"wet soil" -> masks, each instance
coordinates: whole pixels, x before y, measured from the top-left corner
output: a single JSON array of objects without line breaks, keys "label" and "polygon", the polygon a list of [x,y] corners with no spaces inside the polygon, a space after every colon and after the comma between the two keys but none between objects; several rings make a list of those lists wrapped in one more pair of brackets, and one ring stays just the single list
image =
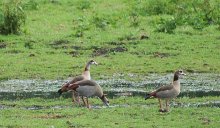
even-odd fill
[{"label": "wet soil", "polygon": [[[130,80],[124,80],[125,74],[116,74],[111,78],[103,80],[96,80],[102,86],[105,91],[110,97],[121,96],[144,96],[148,92],[154,90],[163,85],[170,84],[172,80],[173,74],[167,74],[163,75],[153,74],[146,76],[139,76],[131,74],[126,74]],[[6,81],[0,81],[0,99],[6,99],[29,98],[38,97],[49,98],[55,98],[59,97],[57,91],[66,80],[8,80]],[[181,79],[181,92],[179,97],[187,96],[188,97],[192,97],[215,96],[220,96],[220,74],[201,74],[191,73]],[[65,97],[69,97],[71,94],[70,92],[63,95]],[[139,80],[132,80],[132,79],[142,78]]]}]

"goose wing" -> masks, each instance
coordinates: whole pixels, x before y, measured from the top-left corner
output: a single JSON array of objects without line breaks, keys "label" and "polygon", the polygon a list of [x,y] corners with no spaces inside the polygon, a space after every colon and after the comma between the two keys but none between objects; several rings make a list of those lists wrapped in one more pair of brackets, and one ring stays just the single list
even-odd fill
[{"label": "goose wing", "polygon": [[75,77],[70,81],[67,83],[72,84],[78,81],[83,81],[81,80],[85,79],[85,77],[81,75]]},{"label": "goose wing", "polygon": [[173,89],[173,85],[164,85],[166,86],[162,86],[155,91],[157,92],[164,91]]},{"label": "goose wing", "polygon": [[74,83],[75,85],[86,86],[96,86],[97,84],[95,81],[91,80],[80,80],[82,81],[78,81]]}]

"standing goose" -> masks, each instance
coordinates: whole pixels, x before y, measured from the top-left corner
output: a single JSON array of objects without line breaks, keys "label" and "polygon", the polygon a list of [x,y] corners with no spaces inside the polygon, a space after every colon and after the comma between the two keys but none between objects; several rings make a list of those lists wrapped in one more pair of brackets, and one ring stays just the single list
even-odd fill
[{"label": "standing goose", "polygon": [[[145,100],[151,97],[153,97],[158,98],[160,107],[160,112],[168,112],[169,110],[169,104],[168,104],[170,99],[174,98],[179,95],[180,91],[180,84],[179,77],[182,75],[187,75],[181,70],[179,70],[174,73],[173,83],[171,85],[163,86],[154,91],[150,93],[145,96]],[[162,108],[161,99],[165,99],[166,103],[166,108],[165,110]]]},{"label": "standing goose", "polygon": [[[70,91],[67,89],[69,85],[74,83],[78,81],[85,80],[89,80],[91,79],[90,72],[90,66],[96,64],[94,65],[98,65],[97,62],[93,61],[95,60],[90,60],[86,65],[84,70],[82,74],[82,75],[77,76],[75,77],[70,81],[62,85],[61,89],[58,90],[58,93],[61,94],[63,92]],[[77,92],[73,91],[72,100],[74,103],[76,100],[77,99],[78,104],[79,102],[79,98]]]},{"label": "standing goose", "polygon": [[[86,103],[87,108],[90,108],[90,106],[88,102],[88,98],[92,96],[96,96],[99,97],[106,106],[109,106],[109,102],[108,100],[103,93],[103,91],[99,84],[98,85],[95,81],[91,80],[81,80],[83,81],[78,81],[72,84],[71,84],[68,86],[68,90],[72,90],[76,91],[79,95],[79,96],[86,97],[86,102],[85,102],[83,97],[82,99],[84,103],[85,105]],[[63,92],[61,89],[59,93],[62,93]]]}]

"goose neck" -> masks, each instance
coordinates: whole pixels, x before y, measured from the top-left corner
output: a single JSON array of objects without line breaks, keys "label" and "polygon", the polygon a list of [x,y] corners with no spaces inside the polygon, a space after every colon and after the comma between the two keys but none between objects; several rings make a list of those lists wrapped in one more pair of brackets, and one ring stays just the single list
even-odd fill
[{"label": "goose neck", "polygon": [[179,79],[179,76],[176,74],[174,74],[173,82],[176,81],[180,80]]},{"label": "goose neck", "polygon": [[85,71],[84,71],[82,75],[86,78],[85,79],[91,80],[89,79],[91,79],[90,72],[89,70]]},{"label": "goose neck", "polygon": [[90,64],[88,62],[86,66],[85,65],[85,70],[83,71],[89,71],[90,69]]}]

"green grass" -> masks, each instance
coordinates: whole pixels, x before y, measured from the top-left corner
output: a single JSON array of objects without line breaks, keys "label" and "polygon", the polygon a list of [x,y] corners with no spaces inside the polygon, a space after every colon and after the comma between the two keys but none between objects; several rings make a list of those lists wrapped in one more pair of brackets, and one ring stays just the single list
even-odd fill
[{"label": "green grass", "polygon": [[[201,30],[195,30],[190,26],[178,26],[173,34],[159,33],[155,32],[155,23],[162,17],[170,17],[170,15],[138,15],[138,26],[132,25],[136,22],[131,15],[133,7],[138,5],[135,1],[131,2],[111,0],[88,2],[66,0],[51,2],[44,0],[36,1],[38,6],[35,8],[25,8],[25,12],[27,16],[26,24],[22,28],[22,33],[19,35],[0,35],[0,43],[6,44],[6,48],[1,48],[0,53],[0,79],[65,79],[69,76],[74,76],[81,73],[86,62],[91,59],[95,59],[100,65],[96,67],[92,67],[91,72],[93,78],[98,79],[103,78],[100,76],[111,76],[115,73],[121,73],[125,74],[129,73],[143,75],[151,73],[169,73],[180,68],[192,72],[197,72],[220,73],[219,49],[220,45],[220,32],[217,25],[212,25]],[[141,35],[148,35],[149,39],[140,39]],[[23,0],[24,5],[29,0]],[[125,51],[117,51],[117,48]]]},{"label": "green grass", "polygon": [[[142,97],[123,97],[117,98],[117,97],[110,100],[111,106],[128,104],[129,106],[125,107],[121,106],[117,106],[108,108],[92,109],[91,110],[82,107],[72,106],[71,99],[65,99],[61,98],[55,99],[47,99],[47,100],[39,98],[20,100],[9,101],[7,100],[1,101],[1,105],[11,106],[10,108],[2,109],[1,112],[0,119],[1,121],[0,126],[3,127],[24,128],[29,127],[69,127],[112,127],[155,127],[159,128],[166,127],[178,127],[182,128],[187,127],[220,127],[219,108],[215,107],[171,107],[171,112],[167,113],[162,113],[158,112],[158,104],[156,99],[150,99],[145,101]],[[189,98],[188,97],[174,99],[176,103],[185,103],[183,102],[192,103],[212,101],[218,101],[220,97]],[[91,98],[90,102],[94,105],[102,106],[99,99]],[[47,108],[36,110],[29,110],[25,108],[34,106],[48,107]],[[62,106],[65,108],[50,108],[54,106]]]},{"label": "green grass", "polygon": [[[22,26],[22,32],[18,35],[0,35],[0,80],[15,79],[67,79],[67,77],[77,75],[81,73],[87,61],[94,58],[100,65],[91,67],[91,74],[93,79],[107,79],[117,73],[127,74],[134,74],[139,77],[128,79],[140,79],[144,76],[151,73],[169,73],[180,68],[188,72],[209,73],[220,73],[220,37],[219,24],[211,24],[201,30],[194,30],[193,26],[185,25],[178,25],[172,34],[154,32],[161,18],[172,18],[171,12],[174,8],[166,1],[150,1],[122,0],[95,0],[91,1],[83,0],[33,0],[32,3],[27,0],[22,0],[27,17],[26,24]],[[182,128],[194,127],[198,128],[209,127],[216,128],[220,126],[219,108],[207,106],[199,107],[192,106],[186,107],[175,107],[171,106],[171,112],[167,113],[158,113],[158,101],[155,99],[150,99],[146,101],[141,97],[123,97],[110,99],[110,104],[115,107],[88,110],[87,108],[72,106],[71,99],[66,99],[62,98],[48,99],[37,98],[27,99],[1,100],[0,103],[0,127],[15,128],[28,128],[32,127],[43,128],[47,127],[51,128],[70,127],[68,128],[93,127],[99,128],[108,127],[129,128],[144,127],[163,128],[178,127]],[[181,103],[186,104],[190,103],[195,104],[199,102],[219,101],[219,97],[212,97],[192,98],[184,97],[175,99],[175,103]],[[94,98],[90,99],[92,105],[102,106],[99,99]],[[160,7],[161,2],[172,8],[162,7],[162,12],[152,12],[159,10],[151,7]],[[27,108],[39,107],[44,109],[34,110],[26,109]],[[142,35],[150,37],[145,39],[141,39]],[[220,2],[211,0],[211,3]],[[158,5],[150,6],[158,2]],[[5,109],[1,109],[1,106],[5,106]]]}]

